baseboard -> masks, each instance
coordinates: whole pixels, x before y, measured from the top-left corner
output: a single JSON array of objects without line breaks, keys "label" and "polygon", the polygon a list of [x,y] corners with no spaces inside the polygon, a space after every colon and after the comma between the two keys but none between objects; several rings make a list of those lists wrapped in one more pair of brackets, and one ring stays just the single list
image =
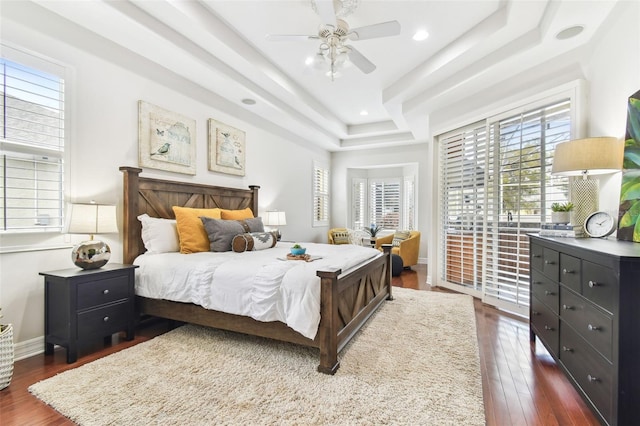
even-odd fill
[{"label": "baseboard", "polygon": [[14,360],[16,361],[40,354],[44,352],[44,335],[39,337],[15,344],[14,347]]}]

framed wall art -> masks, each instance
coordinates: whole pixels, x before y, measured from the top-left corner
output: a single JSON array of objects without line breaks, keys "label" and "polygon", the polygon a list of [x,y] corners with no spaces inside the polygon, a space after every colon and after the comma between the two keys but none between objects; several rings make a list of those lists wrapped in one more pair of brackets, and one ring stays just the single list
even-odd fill
[{"label": "framed wall art", "polygon": [[213,119],[209,119],[208,124],[208,169],[212,171],[230,174],[241,176],[245,176],[245,132],[220,122]]},{"label": "framed wall art", "polygon": [[640,242],[640,90],[628,97],[627,112],[627,118],[623,162],[623,172],[622,176],[618,223],[617,240]]},{"label": "framed wall art", "polygon": [[196,121],[184,116],[161,108],[143,101],[139,101],[139,166],[192,175],[196,175]]}]

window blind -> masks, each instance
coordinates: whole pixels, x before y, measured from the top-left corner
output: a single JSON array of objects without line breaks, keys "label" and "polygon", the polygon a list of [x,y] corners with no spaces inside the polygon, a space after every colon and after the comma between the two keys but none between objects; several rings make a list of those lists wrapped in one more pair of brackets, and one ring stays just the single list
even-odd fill
[{"label": "window blind", "polygon": [[366,211],[367,207],[366,198],[367,191],[366,190],[366,179],[354,178],[352,181],[352,228],[359,230],[370,225],[366,223]]},{"label": "window blind", "polygon": [[0,163],[1,195],[0,218],[2,231],[21,230],[61,230],[63,223],[63,172],[65,104],[64,99],[64,80],[60,77],[1,58],[0,63],[0,125],[2,133],[0,139]]},{"label": "window blind", "polygon": [[329,219],[329,170],[325,167],[316,163],[314,166],[313,183],[313,191],[314,195],[313,208],[313,215],[314,213],[313,222],[314,226],[324,226],[328,225]]},{"label": "window blind", "polygon": [[400,197],[401,191],[399,179],[395,179],[390,181],[382,180],[374,180],[370,181],[369,202],[370,223],[374,223],[383,229],[390,230],[397,230],[400,226]]}]

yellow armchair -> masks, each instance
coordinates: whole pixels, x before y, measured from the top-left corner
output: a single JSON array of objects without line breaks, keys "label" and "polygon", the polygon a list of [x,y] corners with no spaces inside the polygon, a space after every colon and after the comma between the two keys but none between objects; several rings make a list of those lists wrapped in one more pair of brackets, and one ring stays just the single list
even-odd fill
[{"label": "yellow armchair", "polygon": [[[347,228],[332,228],[327,232],[328,240],[328,244],[343,244],[348,243],[348,235],[349,231]],[[347,241],[345,242],[346,237]]]},{"label": "yellow armchair", "polygon": [[[399,246],[392,248],[392,254],[397,254],[402,258],[404,267],[406,268],[417,264],[418,260],[420,241],[420,231],[410,231],[410,235],[407,239],[400,241]],[[392,244],[395,233],[386,236],[377,238],[376,241],[376,248],[380,249],[382,244]]]}]

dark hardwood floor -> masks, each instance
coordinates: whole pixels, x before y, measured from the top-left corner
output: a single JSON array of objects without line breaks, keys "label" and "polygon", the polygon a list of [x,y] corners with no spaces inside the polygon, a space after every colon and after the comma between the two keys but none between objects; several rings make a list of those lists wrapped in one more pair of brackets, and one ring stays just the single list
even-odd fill
[{"label": "dark hardwood floor", "polygon": [[[529,330],[527,322],[487,306],[476,300],[475,306],[480,357],[487,425],[599,425],[597,421],[580,397],[560,371],[541,344],[533,346],[529,341]],[[4,426],[21,425],[69,425],[74,424],[29,394],[26,388],[33,383],[152,338],[168,330],[171,326],[163,321],[149,322],[138,329],[135,340],[126,342],[119,335],[114,335],[111,345],[105,346],[100,342],[98,346],[81,353],[78,362],[68,365],[64,349],[58,348],[52,356],[39,355],[15,362],[14,376],[9,387],[0,392],[0,423]],[[419,265],[411,270],[404,270],[400,276],[393,279],[394,286],[430,291],[449,291],[437,288],[432,289],[426,282],[426,265]]]}]

